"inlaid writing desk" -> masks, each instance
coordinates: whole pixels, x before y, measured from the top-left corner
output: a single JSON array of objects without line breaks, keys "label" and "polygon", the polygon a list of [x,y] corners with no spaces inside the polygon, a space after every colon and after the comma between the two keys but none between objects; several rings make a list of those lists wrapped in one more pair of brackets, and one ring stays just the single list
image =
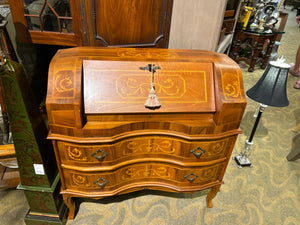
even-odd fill
[{"label": "inlaid writing desk", "polygon": [[[99,198],[146,189],[176,192],[193,192],[209,188],[211,189],[207,196],[207,206],[212,208],[212,200],[223,183],[223,177],[238,134],[241,133],[239,127],[246,104],[240,67],[231,59],[225,55],[207,51],[158,49],[96,48],[82,47],[78,48],[60,50],[54,57],[49,67],[48,88],[46,104],[50,130],[48,137],[53,142],[62,184],[61,193],[69,210],[69,220],[74,218],[75,208],[72,197],[82,197]],[[154,83],[156,96],[161,103],[161,107],[151,108],[145,107],[145,102],[149,95],[152,73],[144,69],[150,65],[155,65]]]}]

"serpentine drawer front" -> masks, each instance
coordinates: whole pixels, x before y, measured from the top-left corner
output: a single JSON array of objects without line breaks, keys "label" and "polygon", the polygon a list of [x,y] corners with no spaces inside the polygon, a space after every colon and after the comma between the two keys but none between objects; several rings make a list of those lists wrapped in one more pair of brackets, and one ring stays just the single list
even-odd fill
[{"label": "serpentine drawer front", "polygon": [[48,88],[46,103],[50,131],[48,137],[53,143],[61,180],[61,193],[69,210],[69,219],[73,219],[76,211],[73,197],[82,197],[99,198],[132,192],[143,189],[177,192],[194,192],[210,188],[207,198],[207,206],[212,208],[212,201],[223,182],[223,177],[238,135],[241,131],[239,127],[246,104],[241,73],[237,64],[225,55],[212,52],[191,50],[106,48],[81,47],[61,50],[56,53],[49,67]]},{"label": "serpentine drawer front", "polygon": [[189,167],[187,166],[183,167],[162,162],[156,163],[139,163],[122,167],[115,170],[99,172],[98,171],[86,172],[78,171],[71,169],[63,169],[63,174],[66,184],[66,188],[68,191],[81,193],[84,192],[91,194],[91,192],[99,192],[99,194],[108,194],[113,192],[122,190],[122,187],[129,186],[127,187],[137,186],[142,183],[157,183],[157,187],[166,187],[176,189],[192,188],[196,187],[200,188],[206,184],[211,184],[218,181],[221,170],[224,166],[224,162],[202,167]]},{"label": "serpentine drawer front", "polygon": [[59,151],[61,163],[66,165],[87,166],[96,166],[101,165],[103,166],[112,165],[133,159],[142,159],[146,157],[161,158],[171,159],[180,162],[203,162],[225,158],[230,145],[235,142],[235,136],[231,137],[208,141],[187,141],[182,139],[171,137],[163,137],[158,135],[156,136],[146,136],[134,138],[129,138],[115,143],[95,144],[75,144],[71,142],[57,141],[58,148],[62,151]]}]

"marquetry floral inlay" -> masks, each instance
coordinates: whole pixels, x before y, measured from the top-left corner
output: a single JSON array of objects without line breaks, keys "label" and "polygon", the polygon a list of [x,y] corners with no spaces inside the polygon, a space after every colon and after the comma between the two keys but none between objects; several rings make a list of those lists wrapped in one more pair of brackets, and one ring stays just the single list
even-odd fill
[{"label": "marquetry floral inlay", "polygon": [[223,86],[223,91],[226,99],[239,98],[241,97],[241,93],[239,76],[235,74],[229,73],[225,73],[223,74],[222,75],[222,81],[223,85],[225,84],[227,85]]},{"label": "marquetry floral inlay", "polygon": [[202,178],[208,179],[215,178],[216,176],[217,168],[219,167],[214,167],[212,168],[204,169],[202,174]]},{"label": "marquetry floral inlay", "polygon": [[240,89],[238,83],[239,82],[234,82],[230,84],[226,84],[228,85],[225,87],[225,93],[227,96],[234,97],[239,97],[240,95]]},{"label": "marquetry floral inlay", "polygon": [[126,51],[118,52],[118,55],[121,57],[137,58],[141,58],[158,59],[164,59],[168,58],[169,59],[176,58],[176,54],[174,53],[164,53],[160,52],[158,53],[146,51],[143,52],[139,51],[131,50],[133,51]]},{"label": "marquetry floral inlay", "polygon": [[[117,91],[120,96],[124,98],[138,98],[143,97],[148,95],[150,88],[149,82],[144,82],[144,76],[138,76],[134,77],[133,75],[128,76],[124,75],[117,80]],[[183,96],[186,91],[185,88],[185,80],[181,76],[177,75],[164,75],[164,80],[156,79],[155,86],[155,92],[160,95],[160,98],[179,98]]]},{"label": "marquetry floral inlay", "polygon": [[77,148],[78,147],[68,146],[67,144],[67,153],[68,157],[72,160],[79,161],[87,161],[88,159],[85,154],[82,150]]},{"label": "marquetry floral inlay", "polygon": [[80,186],[89,186],[89,184],[87,176],[75,174],[72,174],[72,180],[73,184]]},{"label": "marquetry floral inlay", "polygon": [[73,90],[74,89],[73,84],[73,74],[72,72],[72,76],[68,73],[61,73],[63,72],[56,74],[55,81],[55,88],[57,92],[68,92]]},{"label": "marquetry floral inlay", "polygon": [[137,153],[142,153],[157,152],[170,153],[170,154],[174,153],[176,149],[172,146],[172,141],[168,140],[160,140],[162,141],[155,140],[155,142],[152,141],[154,140],[148,139],[147,142],[144,143],[144,142],[141,143],[133,141],[130,141],[127,145],[123,151],[123,155],[125,155]]},{"label": "marquetry floral inlay", "polygon": [[126,169],[125,173],[122,177],[122,180],[134,179],[141,178],[146,178],[151,177],[151,178],[155,177],[162,178],[170,178],[170,174],[167,168],[165,167],[157,167],[157,168],[149,166],[144,166],[146,167],[133,167]]},{"label": "marquetry floral inlay", "polygon": [[214,144],[211,150],[214,154],[217,154],[223,152],[223,151],[225,148],[225,146],[226,142],[224,141],[222,142],[221,142]]}]

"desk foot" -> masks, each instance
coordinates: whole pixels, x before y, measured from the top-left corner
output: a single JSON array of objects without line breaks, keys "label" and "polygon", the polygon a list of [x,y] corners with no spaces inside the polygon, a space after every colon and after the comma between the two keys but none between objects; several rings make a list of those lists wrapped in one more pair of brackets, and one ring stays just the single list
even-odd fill
[{"label": "desk foot", "polygon": [[206,202],[207,200],[207,206],[208,208],[212,208],[213,207],[212,200],[216,195],[219,190],[221,185],[217,185],[217,186],[212,187],[210,191],[207,195]]},{"label": "desk foot", "polygon": [[68,217],[68,219],[72,219],[73,220],[75,216],[75,204],[70,195],[66,194],[63,194],[63,199],[69,210]]}]

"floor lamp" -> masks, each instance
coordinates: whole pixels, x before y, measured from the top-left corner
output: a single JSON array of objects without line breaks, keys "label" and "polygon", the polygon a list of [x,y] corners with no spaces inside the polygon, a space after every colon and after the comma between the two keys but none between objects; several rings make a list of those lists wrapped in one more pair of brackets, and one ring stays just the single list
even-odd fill
[{"label": "floor lamp", "polygon": [[287,76],[289,71],[290,65],[284,63],[284,59],[281,58],[276,61],[270,61],[265,71],[262,76],[256,84],[250,89],[246,93],[249,98],[260,103],[260,105],[257,111],[256,120],[252,129],[252,131],[248,140],[246,140],[245,147],[240,153],[239,155],[234,157],[234,159],[238,165],[239,168],[246,167],[253,167],[250,161],[248,158],[251,153],[251,147],[253,144],[253,140],[255,133],[257,127],[261,118],[262,114],[266,107],[270,106],[279,107],[284,107],[289,105],[286,92],[286,86]]}]

